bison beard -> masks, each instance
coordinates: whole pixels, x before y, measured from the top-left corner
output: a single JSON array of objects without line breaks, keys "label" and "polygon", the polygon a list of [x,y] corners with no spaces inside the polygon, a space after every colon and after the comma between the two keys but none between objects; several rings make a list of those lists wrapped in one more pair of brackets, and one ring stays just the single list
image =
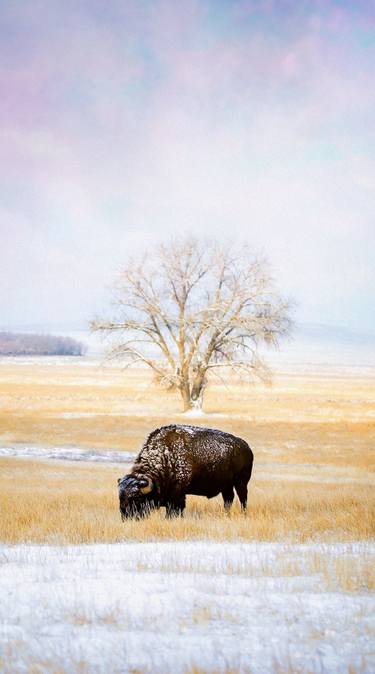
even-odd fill
[{"label": "bison beard", "polygon": [[251,476],[253,461],[253,454],[247,443],[240,438],[218,430],[185,425],[170,425],[155,430],[148,437],[137,457],[130,474],[118,479],[120,510],[122,519],[146,517],[154,508],[166,507],[167,517],[183,515],[187,494],[201,495],[210,498],[222,494],[226,511],[232,506],[235,489],[239,498],[242,510],[246,511],[247,501],[247,486]]}]

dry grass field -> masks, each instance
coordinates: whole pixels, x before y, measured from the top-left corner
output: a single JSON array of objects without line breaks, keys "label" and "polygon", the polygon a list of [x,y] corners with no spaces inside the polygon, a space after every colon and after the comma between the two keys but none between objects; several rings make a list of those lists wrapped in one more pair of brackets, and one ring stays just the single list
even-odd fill
[{"label": "dry grass field", "polygon": [[41,461],[0,456],[0,540],[10,542],[82,543],[127,540],[185,539],[302,541],[315,540],[347,541],[374,538],[375,402],[374,380],[371,372],[354,373],[349,371],[278,373],[271,388],[259,384],[251,386],[238,382],[215,382],[207,393],[204,415],[194,418],[179,414],[179,399],[156,388],[145,370],[124,371],[84,361],[55,361],[16,362],[3,360],[0,365],[0,447],[39,446],[89,447],[95,449],[137,450],[150,430],[164,423],[185,422],[222,428],[246,438],[255,452],[255,471],[251,482],[249,514],[243,518],[236,504],[230,518],[224,515],[220,497],[211,501],[190,496],[185,518],[179,521],[165,521],[164,512],[154,513],[148,521],[121,523],[118,512],[116,478],[127,471],[126,465]]},{"label": "dry grass field", "polygon": [[250,490],[249,512],[247,516],[242,515],[236,502],[229,517],[224,514],[221,497],[211,500],[189,496],[185,518],[175,520],[165,520],[165,511],[155,512],[148,520],[121,522],[118,510],[116,479],[124,470],[124,465],[102,465],[32,461],[27,459],[1,458],[0,463],[0,507],[2,514],[0,525],[0,540],[12,543],[26,542],[47,543],[85,543],[136,540],[140,541],[205,539],[235,541],[276,541],[303,542],[309,540],[346,541],[373,538],[375,533],[375,495],[372,486],[352,483],[337,484],[302,481],[267,480],[255,478]]},{"label": "dry grass field", "polygon": [[[146,371],[125,371],[84,360],[51,359],[31,361],[0,360],[0,625],[0,670],[7,674],[157,674],[368,674],[375,670],[372,645],[374,633],[375,439],[374,378],[371,369],[279,372],[272,387],[247,386],[238,381],[213,383],[205,400],[205,414],[196,417],[179,414],[179,399],[155,389]],[[130,466],[119,459],[136,451],[152,428],[173,421],[222,428],[244,437],[254,449],[255,467],[251,482],[248,514],[243,516],[236,501],[230,516],[224,514],[222,500],[189,497],[184,519],[166,520],[164,511],[154,512],[148,520],[121,522],[118,509],[117,480]],[[65,460],[42,457],[47,450]]]},{"label": "dry grass field", "polygon": [[[202,425],[212,425],[245,436],[254,448],[259,462],[279,461],[291,463],[314,463],[375,470],[375,370],[353,371],[342,369],[317,372],[279,372],[270,388],[261,384],[247,385],[235,380],[217,381],[208,388],[204,406],[205,416],[190,421]],[[176,395],[163,392],[153,385],[149,371],[102,367],[89,361],[67,359],[47,360],[38,360],[33,363],[3,359],[0,363],[0,441],[2,445],[17,443],[82,446],[136,450],[151,428],[166,423],[187,421],[186,415],[180,414],[181,404]]]}]

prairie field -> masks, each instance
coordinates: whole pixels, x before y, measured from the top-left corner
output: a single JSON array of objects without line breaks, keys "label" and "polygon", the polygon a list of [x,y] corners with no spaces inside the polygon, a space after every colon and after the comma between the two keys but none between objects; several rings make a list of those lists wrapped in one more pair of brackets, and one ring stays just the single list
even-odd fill
[{"label": "prairie field", "polygon": [[[254,449],[257,463],[266,463],[331,465],[365,474],[370,470],[375,471],[375,368],[327,368],[317,372],[310,369],[276,373],[271,387],[260,384],[249,385],[235,379],[215,380],[206,391],[203,417],[192,417],[189,423],[218,427],[243,436]],[[177,395],[162,391],[156,386],[147,370],[124,370],[118,367],[104,367],[89,359],[49,358],[36,360],[3,358],[0,362],[0,440],[3,446],[23,443],[31,445],[85,447],[136,451],[149,431],[162,424],[174,422],[187,423],[189,417],[180,413],[181,405]]]},{"label": "prairie field", "polygon": [[291,480],[257,478],[256,472],[250,490],[248,514],[243,516],[235,500],[230,517],[224,513],[221,496],[211,500],[200,497],[189,497],[185,515],[183,519],[165,520],[165,510],[153,513],[147,520],[121,522],[118,509],[117,480],[129,467],[125,464],[100,464],[52,461],[37,461],[24,458],[0,457],[0,506],[2,514],[0,526],[0,540],[12,543],[29,542],[70,544],[125,541],[174,540],[208,539],[223,541],[266,541],[303,542],[311,540],[338,541],[371,540],[375,533],[375,493],[370,484],[315,482],[309,479]]},{"label": "prairie field", "polygon": [[[375,372],[369,368],[326,368],[276,372],[272,387],[235,381],[214,381],[208,389],[202,415],[182,415],[177,396],[158,390],[145,370],[125,371],[86,359],[1,359],[0,365],[0,671],[9,674],[366,674],[375,671],[372,645],[375,634],[375,489]],[[167,521],[164,511],[155,512],[147,520],[122,522],[118,513],[117,478],[128,471],[136,451],[152,428],[171,422],[217,427],[244,437],[254,450],[255,460],[247,515],[241,513],[236,499],[229,517],[224,513],[221,496],[211,500],[188,496],[185,517]]]},{"label": "prairie field", "polygon": [[[3,359],[0,365],[0,503],[2,513],[0,539],[7,542],[70,543],[111,542],[126,539],[132,540],[210,538],[216,540],[306,541],[313,540],[349,541],[374,538],[375,416],[375,391],[373,373],[368,370],[315,372],[277,372],[272,386],[247,385],[239,381],[216,381],[208,388],[203,414],[193,417],[179,413],[180,402],[176,396],[158,390],[146,370],[123,370],[117,367],[105,367],[89,360],[40,359],[33,363]],[[163,513],[155,513],[145,522],[121,523],[118,512],[116,480],[130,468],[129,462],[152,428],[171,422],[188,423],[217,427],[245,438],[254,450],[255,465],[250,487],[248,516],[243,518],[236,503],[230,518],[224,515],[220,498],[209,500],[190,496],[184,520],[165,522]],[[86,461],[46,460],[47,450],[54,450],[57,457],[91,459]]]}]

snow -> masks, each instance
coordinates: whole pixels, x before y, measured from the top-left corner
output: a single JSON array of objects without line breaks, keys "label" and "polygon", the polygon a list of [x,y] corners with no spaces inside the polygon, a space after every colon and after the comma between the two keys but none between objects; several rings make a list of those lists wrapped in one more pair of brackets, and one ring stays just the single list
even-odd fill
[{"label": "snow", "polygon": [[191,408],[183,413],[183,416],[186,417],[201,417],[206,416],[206,413],[200,408]]},{"label": "snow", "polygon": [[13,456],[16,457],[36,459],[52,459],[72,461],[96,462],[101,463],[129,463],[133,462],[136,455],[135,452],[109,450],[101,451],[95,448],[61,447],[49,447],[20,445],[15,447],[0,447],[0,456],[9,457]]},{"label": "snow", "polygon": [[339,674],[349,671],[375,672],[371,633],[375,628],[375,596],[365,591],[344,592],[325,582],[324,574],[315,570],[310,561],[319,554],[331,568],[339,558],[375,557],[375,543],[300,545],[196,542],[130,543],[124,544],[57,547],[24,545],[0,546],[0,652],[3,658],[3,671],[24,674],[39,664],[42,672],[57,671],[67,673],[88,671],[92,674],[124,673],[135,671],[157,674],[185,674],[195,665],[204,671],[224,672],[229,668],[254,674],[288,671]]}]

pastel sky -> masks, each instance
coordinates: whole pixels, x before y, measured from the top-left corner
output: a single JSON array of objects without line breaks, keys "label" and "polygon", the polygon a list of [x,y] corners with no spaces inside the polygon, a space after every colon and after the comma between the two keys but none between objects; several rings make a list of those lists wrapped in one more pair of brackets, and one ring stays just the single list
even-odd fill
[{"label": "pastel sky", "polygon": [[84,322],[106,306],[109,285],[129,253],[162,238],[185,232],[247,240],[269,257],[280,288],[297,301],[296,317],[299,321],[347,326],[358,331],[375,331],[375,68],[375,3],[364,0],[85,0],[0,0],[0,105],[1,127],[0,160],[0,327],[34,324]]}]

